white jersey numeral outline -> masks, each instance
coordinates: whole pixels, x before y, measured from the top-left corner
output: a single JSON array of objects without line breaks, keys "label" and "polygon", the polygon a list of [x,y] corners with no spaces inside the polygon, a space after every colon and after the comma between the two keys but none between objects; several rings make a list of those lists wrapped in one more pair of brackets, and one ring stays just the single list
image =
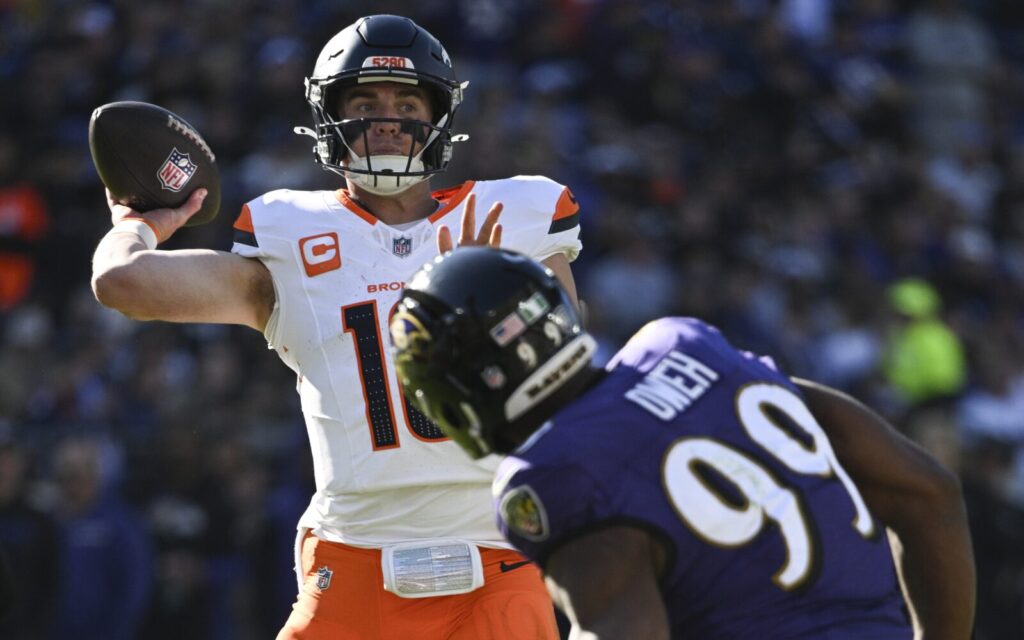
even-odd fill
[{"label": "white jersey numeral outline", "polygon": [[[680,518],[696,536],[711,545],[732,548],[749,543],[762,531],[767,521],[776,524],[785,544],[786,560],[772,579],[784,591],[799,588],[813,575],[818,555],[818,545],[809,523],[810,515],[799,492],[787,487],[768,467],[734,447],[707,437],[684,437],[675,441],[667,450],[662,463],[662,479],[668,496]],[[774,458],[794,472],[828,478],[835,475],[843,485],[856,510],[852,525],[863,538],[875,536],[874,522],[858,490],[838,461],[825,433],[797,394],[777,384],[755,383],[740,388],[736,397],[737,416],[750,438]],[[707,475],[699,473],[701,467],[710,468],[726,479],[743,499],[743,505],[726,497],[706,480]],[[803,431],[811,440],[810,448],[780,425],[780,420]]]}]

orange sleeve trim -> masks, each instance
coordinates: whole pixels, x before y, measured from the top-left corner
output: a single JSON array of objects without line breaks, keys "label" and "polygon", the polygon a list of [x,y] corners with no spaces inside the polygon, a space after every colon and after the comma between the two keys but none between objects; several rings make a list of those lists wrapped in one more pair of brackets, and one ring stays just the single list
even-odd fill
[{"label": "orange sleeve trim", "polygon": [[238,230],[254,234],[254,229],[251,217],[251,211],[248,205],[243,205],[240,213],[233,226]]},{"label": "orange sleeve trim", "polygon": [[378,218],[361,207],[353,200],[345,189],[338,189],[335,193],[337,200],[348,210],[369,224],[374,225],[378,222]]},{"label": "orange sleeve trim", "polygon": [[158,243],[163,241],[162,235],[156,226],[152,222],[148,220],[141,214],[130,214],[125,216],[122,220],[132,220],[142,222],[153,231],[155,237],[157,242]]},{"label": "orange sleeve trim", "polygon": [[143,217],[138,218],[151,229],[158,240],[158,242],[164,241],[162,235],[154,224],[147,220]]},{"label": "orange sleeve trim", "polygon": [[465,199],[472,190],[475,185],[475,181],[471,180],[459,186],[437,191],[432,194],[434,198],[442,203],[442,207],[428,218],[431,223],[435,223],[454,209]]},{"label": "orange sleeve trim", "polygon": [[560,220],[576,214],[579,210],[579,204],[567,186],[563,190],[556,204],[555,210],[552,221]]}]

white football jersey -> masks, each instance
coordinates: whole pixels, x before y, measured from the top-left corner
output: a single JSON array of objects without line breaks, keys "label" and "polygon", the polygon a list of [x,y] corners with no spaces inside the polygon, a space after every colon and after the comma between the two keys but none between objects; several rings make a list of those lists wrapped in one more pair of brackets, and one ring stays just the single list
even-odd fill
[{"label": "white football jersey", "polygon": [[316,493],[298,525],[327,540],[368,547],[424,538],[458,537],[489,546],[506,546],[497,530],[491,508],[490,484],[497,460],[473,461],[403,398],[393,364],[387,323],[405,283],[423,264],[436,256],[436,229],[444,223],[457,237],[466,196],[475,193],[478,230],[493,202],[502,202],[503,245],[541,260],[562,252],[572,261],[580,251],[578,205],[567,188],[542,176],[472,182],[434,193],[442,206],[431,216],[401,230],[382,223],[351,200],[345,191],[273,191],[246,204],[235,225],[234,253],[261,260],[271,272],[277,303],[264,333],[270,346],[298,376],[298,390],[310,441],[315,472]]}]

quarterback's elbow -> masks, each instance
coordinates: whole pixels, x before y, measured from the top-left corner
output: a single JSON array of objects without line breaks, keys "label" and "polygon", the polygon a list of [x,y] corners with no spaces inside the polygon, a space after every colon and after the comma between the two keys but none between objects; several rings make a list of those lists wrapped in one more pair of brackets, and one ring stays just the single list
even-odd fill
[{"label": "quarterback's elbow", "polygon": [[149,320],[139,303],[144,299],[141,293],[141,285],[130,263],[94,270],[91,281],[92,290],[97,301],[104,306],[116,310],[133,319],[140,320]]}]

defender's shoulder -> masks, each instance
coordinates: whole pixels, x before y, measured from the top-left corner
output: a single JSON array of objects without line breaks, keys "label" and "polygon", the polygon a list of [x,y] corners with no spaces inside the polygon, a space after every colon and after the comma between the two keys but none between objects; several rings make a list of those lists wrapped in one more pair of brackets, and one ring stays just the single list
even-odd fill
[{"label": "defender's shoulder", "polygon": [[683,317],[664,317],[649,322],[634,334],[612,359],[607,366],[609,370],[621,364],[635,366],[643,370],[673,350],[682,347],[690,347],[710,343],[718,344],[721,339],[721,335],[716,328],[695,318]]}]

